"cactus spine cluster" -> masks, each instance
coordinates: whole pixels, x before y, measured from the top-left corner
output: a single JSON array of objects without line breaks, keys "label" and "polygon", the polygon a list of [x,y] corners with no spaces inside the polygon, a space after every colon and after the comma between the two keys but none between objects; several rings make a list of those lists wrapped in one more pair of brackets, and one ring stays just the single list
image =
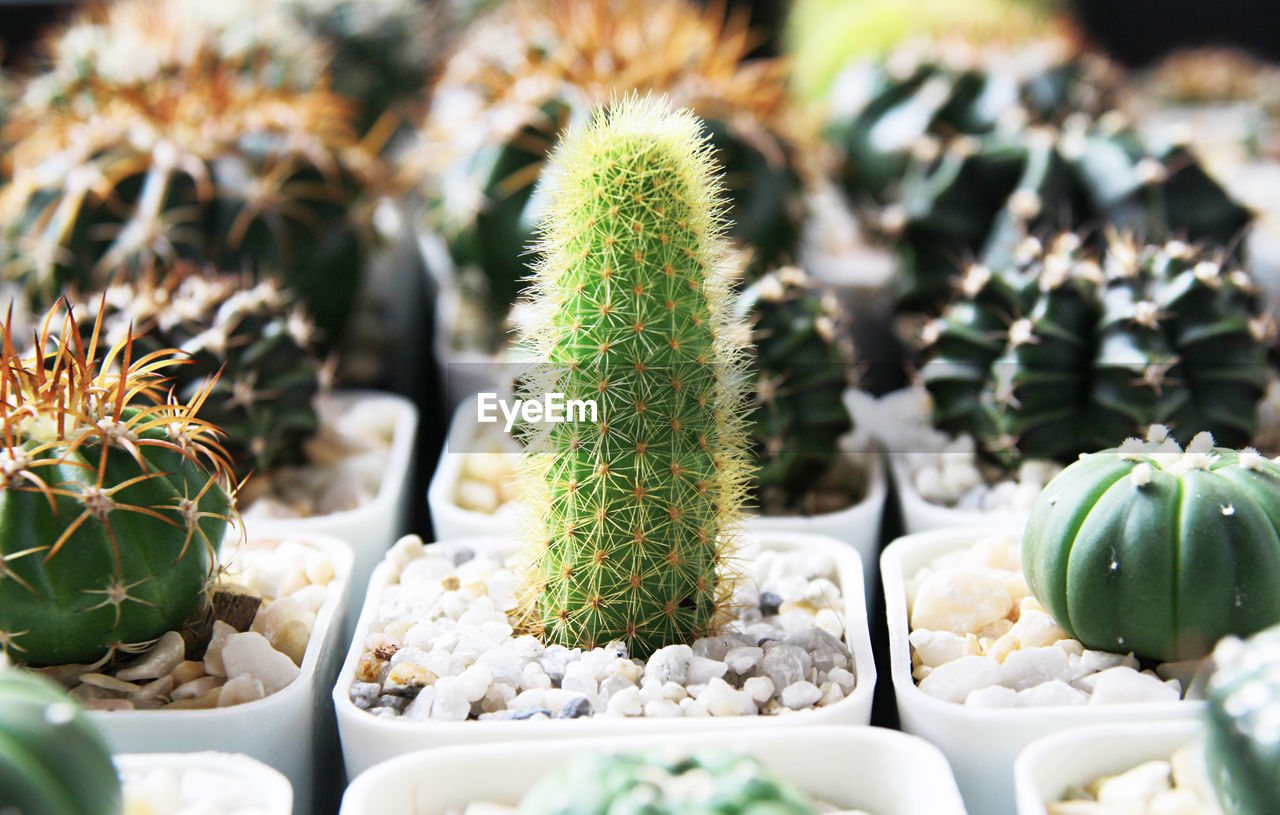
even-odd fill
[{"label": "cactus spine cluster", "polygon": [[803,510],[806,495],[831,469],[840,454],[839,438],[853,429],[853,422],[842,397],[851,380],[853,362],[851,344],[838,333],[839,309],[832,295],[819,289],[798,268],[788,267],[768,273],[741,294],[738,310],[750,326],[752,343],[755,347],[751,422],[753,447],[758,467],[755,480],[758,503],[766,513]]},{"label": "cactus spine cluster", "polygon": [[[224,433],[222,444],[239,477],[304,461],[303,444],[320,428],[314,402],[321,389],[323,368],[316,352],[311,321],[294,297],[269,276],[255,283],[245,274],[220,273],[188,263],[178,263],[162,274],[153,269],[135,279],[118,282],[78,306],[77,313],[101,317],[103,334],[108,342],[122,341],[132,330],[137,348],[148,352],[172,347],[188,355],[188,364],[176,366],[168,372],[179,398],[190,399],[205,390],[200,416]],[[94,319],[80,319],[81,329],[92,328]]]},{"label": "cactus spine cluster", "polygon": [[136,356],[128,338],[99,355],[97,330],[83,343],[71,315],[49,312],[31,355],[19,356],[6,326],[0,358],[0,394],[4,448],[0,453],[0,517],[7,519],[0,533],[0,649],[16,660],[35,665],[94,662],[141,645],[183,625],[202,608],[216,568],[216,553],[234,513],[224,455],[213,440],[216,430],[196,415],[207,390],[185,403],[164,400],[164,372],[181,361],[166,351]]},{"label": "cactus spine cluster", "polygon": [[670,644],[688,642],[713,630],[731,592],[725,562],[734,542],[750,471],[746,444],[742,328],[732,318],[728,283],[722,274],[722,227],[710,152],[698,120],[689,112],[672,112],[662,101],[629,97],[597,112],[588,124],[571,133],[552,158],[553,184],[542,234],[543,259],[536,270],[535,323],[527,339],[546,369],[528,378],[530,392],[562,392],[568,400],[596,400],[599,421],[537,424],[525,454],[537,516],[530,568],[530,626],[551,641],[574,647],[595,647],[620,639],[637,658]]},{"label": "cactus spine cluster", "polygon": [[1268,380],[1267,357],[1271,324],[1261,313],[1249,276],[1184,243],[1144,244],[1114,236],[1100,259],[1069,232],[1044,245],[1030,238],[1016,251],[1016,265],[1001,271],[974,264],[965,276],[958,299],[924,331],[930,357],[920,372],[934,402],[933,423],[942,430],[973,435],[981,452],[1008,466],[1025,457],[1073,461],[1079,454],[1113,446],[1153,424],[1168,424],[1175,439],[1186,445],[1200,431],[1209,431],[1226,446],[1250,445],[1256,431],[1257,409]]},{"label": "cactus spine cluster", "polygon": [[[29,84],[2,135],[12,180],[0,198],[0,232],[9,248],[0,265],[5,277],[21,281],[41,308],[54,300],[68,283],[89,291],[103,287],[118,269],[143,270],[153,262],[183,258],[227,268],[271,266],[301,295],[330,342],[337,340],[358,283],[364,239],[362,192],[379,175],[377,159],[356,137],[350,103],[329,90],[320,47],[305,41],[285,57],[263,33],[268,27],[256,8],[230,32],[235,7],[190,0],[124,0],[85,12],[47,44],[53,66]],[[281,11],[268,3],[262,15]]]}]

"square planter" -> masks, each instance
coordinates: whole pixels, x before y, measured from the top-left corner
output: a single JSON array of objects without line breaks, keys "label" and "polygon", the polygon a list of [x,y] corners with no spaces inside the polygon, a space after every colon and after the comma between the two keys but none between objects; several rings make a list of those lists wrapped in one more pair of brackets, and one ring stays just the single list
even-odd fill
[{"label": "square planter", "polygon": [[1203,733],[1203,723],[1195,719],[1135,724],[1121,724],[1074,728],[1033,742],[1018,757],[1014,766],[1017,800],[1017,815],[1047,815],[1046,803],[1061,801],[1070,787],[1082,787],[1102,776],[1119,774],[1148,761],[1169,759],[1172,754],[1199,739]]},{"label": "square planter", "polygon": [[[332,562],[335,573],[320,607],[300,667],[300,674],[288,686],[262,699],[228,707],[197,710],[153,710],[89,711],[88,716],[104,737],[113,753],[182,753],[211,750],[244,754],[271,766],[287,777],[294,790],[293,815],[313,815],[318,809],[313,801],[319,785],[328,785],[329,779],[316,773],[317,768],[334,759],[332,708],[328,697],[344,645],[339,634],[349,600],[352,555],[348,544],[331,537],[311,533],[279,536],[301,541],[324,552]],[[252,540],[266,540],[266,535],[254,530]]]},{"label": "square planter", "polygon": [[[519,721],[418,721],[378,717],[356,707],[349,693],[385,588],[397,582],[409,560],[388,558],[374,570],[357,631],[333,692],[345,763],[351,777],[378,763],[413,750],[511,741],[542,742],[571,738],[609,737],[629,739],[650,734],[682,739],[696,733],[739,734],[752,729],[770,733],[789,726],[869,723],[876,674],[867,625],[860,561],[848,547],[828,538],[798,533],[770,533],[754,536],[762,548],[782,552],[825,554],[836,564],[838,581],[844,600],[845,640],[853,659],[856,686],[845,698],[827,706],[769,716],[728,716],[697,719],[589,716],[580,718]],[[511,540],[489,538],[439,543],[426,548],[442,555],[463,548],[504,557],[518,546]]]},{"label": "square planter", "polygon": [[890,651],[890,669],[902,730],[922,737],[939,747],[951,764],[970,811],[987,815],[1015,815],[1012,765],[1020,750],[1036,739],[1079,725],[1194,718],[1202,714],[1205,703],[1193,701],[1002,708],[975,708],[937,698],[920,690],[913,678],[905,579],[941,555],[970,546],[975,540],[994,534],[1021,535],[1021,526],[980,530],[946,530],[909,535],[895,540],[880,557],[887,611]]},{"label": "square planter", "polygon": [[[965,810],[945,760],[937,750],[921,740],[890,730],[834,726],[819,728],[758,728],[739,732],[687,734],[679,740],[681,749],[728,748],[748,752],[811,798],[845,809],[862,809],[875,815],[964,815]],[[583,752],[670,746],[671,738],[650,736],[626,740],[578,739],[539,745],[535,751],[522,744],[497,744],[417,751],[380,764],[355,779],[344,797],[341,815],[442,815],[481,800],[513,807],[536,782]]]},{"label": "square planter", "polygon": [[168,771],[177,775],[192,773],[199,777],[189,778],[194,791],[217,789],[208,796],[192,796],[186,800],[190,806],[206,807],[215,812],[236,812],[251,806],[267,815],[289,815],[293,810],[293,791],[288,779],[277,770],[247,755],[218,752],[196,752],[192,753],[127,753],[114,756],[113,760],[127,789],[129,784],[140,782],[153,772]]}]

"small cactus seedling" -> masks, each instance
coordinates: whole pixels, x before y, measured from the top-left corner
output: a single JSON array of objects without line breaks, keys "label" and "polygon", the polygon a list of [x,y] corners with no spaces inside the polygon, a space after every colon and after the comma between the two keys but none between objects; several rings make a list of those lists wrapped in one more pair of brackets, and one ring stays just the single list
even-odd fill
[{"label": "small cactus seedling", "polygon": [[789,267],[768,273],[742,293],[737,309],[750,325],[755,371],[752,419],[752,439],[758,468],[755,481],[758,501],[766,513],[803,510],[804,500],[816,483],[830,471],[840,454],[839,438],[853,429],[853,422],[842,399],[852,374],[852,348],[838,333],[838,309],[832,295],[818,290],[802,271]]},{"label": "small cactus seedling", "polygon": [[638,658],[666,645],[692,641],[717,626],[732,588],[724,567],[736,534],[750,472],[746,446],[742,327],[734,321],[725,276],[718,195],[708,143],[694,114],[673,111],[662,101],[629,97],[597,112],[588,124],[571,133],[553,155],[551,191],[536,274],[533,324],[527,340],[545,369],[529,375],[529,392],[562,392],[567,400],[596,400],[599,421],[535,425],[525,454],[537,519],[530,572],[530,626],[551,641],[574,647],[595,647],[621,639]]},{"label": "small cactus seedling", "polygon": [[[189,363],[168,370],[179,398],[189,399],[206,390],[200,416],[226,434],[222,444],[240,477],[304,460],[303,445],[319,428],[314,400],[321,389],[323,368],[314,347],[312,326],[301,305],[269,275],[256,283],[244,274],[221,274],[186,263],[177,263],[162,276],[153,271],[115,284],[77,307],[77,314],[102,315],[102,333],[108,342],[120,341],[133,332],[136,347],[148,352],[172,347],[189,355]],[[81,318],[82,331],[95,321]]]},{"label": "small cactus seedling", "polygon": [[3,447],[0,457],[0,648],[17,660],[34,665],[95,662],[142,645],[186,623],[203,607],[216,567],[216,554],[234,513],[224,455],[212,438],[217,431],[195,415],[207,391],[184,403],[162,400],[163,372],[180,361],[172,351],[135,356],[128,338],[98,358],[98,331],[84,344],[72,317],[56,309],[47,315],[31,355],[19,356],[6,325],[0,359],[0,407],[3,411]]},{"label": "small cactus seedling", "polygon": [[1231,446],[1250,445],[1257,428],[1257,408],[1267,384],[1270,323],[1261,313],[1249,276],[1184,243],[1142,244],[1113,236],[1100,263],[1076,235],[1067,232],[1046,246],[1030,238],[1019,248],[1014,266],[1001,270],[972,265],[953,304],[925,330],[931,357],[920,371],[934,402],[933,424],[947,431],[972,435],[981,451],[1003,464],[1014,465],[1021,457],[1050,458],[1070,462],[1083,453],[1114,446],[1152,424],[1169,424],[1174,437],[1184,445],[1203,430]]}]

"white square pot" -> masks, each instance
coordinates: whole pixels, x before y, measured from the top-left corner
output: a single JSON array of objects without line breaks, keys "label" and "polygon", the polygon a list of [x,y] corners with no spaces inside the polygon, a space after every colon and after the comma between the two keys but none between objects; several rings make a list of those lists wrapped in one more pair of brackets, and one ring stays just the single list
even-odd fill
[{"label": "white square pot", "polygon": [[[402,567],[386,560],[375,569],[353,641],[332,693],[348,776],[352,777],[378,763],[410,751],[428,748],[513,741],[542,742],[571,738],[609,737],[631,739],[639,736],[664,734],[669,738],[685,738],[697,733],[737,733],[753,729],[770,732],[790,726],[839,724],[868,725],[876,676],[869,636],[860,561],[848,547],[828,538],[800,533],[771,533],[752,536],[762,547],[777,551],[822,551],[837,565],[838,582],[845,599],[846,642],[853,657],[857,685],[845,699],[825,707],[787,712],[779,715],[682,718],[622,718],[601,716],[539,721],[412,721],[374,716],[356,707],[349,694],[369,629],[384,589],[397,581]],[[518,545],[509,539],[481,538],[435,544],[427,548],[439,553],[461,548],[504,556]]]},{"label": "white square pot", "polygon": [[[736,732],[684,734],[677,742],[682,749],[728,748],[748,752],[812,799],[825,801],[843,809],[863,809],[876,815],[964,815],[965,811],[946,761],[935,748],[916,738],[880,728],[833,726],[818,728],[753,728]],[[648,736],[625,740],[573,739],[538,746],[536,750],[525,744],[497,744],[417,751],[377,765],[354,780],[344,796],[341,815],[439,815],[477,800],[513,806],[536,782],[582,753],[663,747],[674,743],[670,736]]]},{"label": "white square pot", "polygon": [[[880,532],[887,487],[879,452],[855,453],[858,467],[867,473],[867,493],[858,503],[834,512],[805,516],[749,516],[746,525],[748,533],[794,531],[834,538],[854,548],[862,559],[865,593],[870,596],[877,565]],[[477,399],[473,394],[461,402],[452,418],[447,439],[428,489],[427,499],[436,540],[453,540],[466,537],[487,537],[508,534],[513,525],[510,517],[464,509],[455,500],[464,453],[474,448],[473,441],[481,432],[495,432],[490,428],[482,428],[477,419]],[[856,402],[873,402],[872,397],[850,390],[845,401]]]},{"label": "white square pot", "polygon": [[1148,761],[1167,760],[1177,751],[1199,739],[1203,733],[1203,723],[1198,719],[1182,719],[1161,722],[1117,724],[1074,728],[1035,741],[1019,754],[1014,766],[1018,815],[1047,815],[1046,803],[1060,801],[1070,787],[1082,787],[1102,776],[1119,774]]},{"label": "white square pot", "polygon": [[889,453],[887,457],[893,485],[899,500],[904,531],[909,534],[934,531],[973,528],[989,529],[998,526],[1024,526],[1029,513],[987,511],[952,507],[927,501],[918,491],[911,477],[909,465],[899,453]]},{"label": "white square pot", "polygon": [[1021,526],[976,530],[946,530],[902,536],[885,549],[881,559],[889,634],[891,674],[902,730],[920,736],[938,746],[951,763],[960,788],[971,811],[985,815],[1011,815],[1015,812],[1012,767],[1018,752],[1037,739],[1078,725],[1152,721],[1197,717],[1203,712],[1204,702],[1143,703],[990,709],[970,707],[933,697],[920,690],[912,677],[905,579],[941,555],[970,546],[977,539],[994,534],[1021,535]]},{"label": "white square pot", "polygon": [[[332,758],[333,727],[329,695],[345,641],[340,639],[340,630],[349,600],[352,553],[347,543],[332,537],[311,533],[279,536],[303,541],[325,553],[332,561],[335,575],[326,588],[326,596],[318,611],[297,678],[285,688],[262,699],[230,707],[201,710],[88,711],[88,716],[104,737],[113,753],[183,753],[209,750],[244,754],[268,764],[285,775],[294,788],[294,815],[314,815],[315,781],[328,784],[329,778],[316,779],[316,765]],[[268,537],[256,529],[250,536],[256,540]]]},{"label": "white square pot", "polygon": [[113,756],[113,760],[123,780],[143,777],[151,771],[164,769],[176,772],[197,771],[201,774],[200,784],[216,784],[219,788],[218,801],[229,804],[252,805],[271,815],[290,815],[293,810],[293,791],[288,779],[277,770],[255,759],[243,754],[210,751],[189,753],[126,753]]}]

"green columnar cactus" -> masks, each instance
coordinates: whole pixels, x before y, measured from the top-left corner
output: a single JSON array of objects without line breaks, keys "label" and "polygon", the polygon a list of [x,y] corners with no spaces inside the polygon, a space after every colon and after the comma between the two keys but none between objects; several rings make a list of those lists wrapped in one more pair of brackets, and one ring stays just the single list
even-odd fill
[{"label": "green columnar cactus", "polygon": [[512,0],[472,24],[437,82],[417,161],[431,207],[427,225],[445,238],[455,267],[487,292],[492,320],[501,321],[523,286],[527,256],[547,199],[539,183],[546,157],[571,122],[585,120],[593,108],[626,91],[665,93],[675,106],[690,108],[706,122],[731,201],[731,238],[750,249],[762,268],[791,258],[799,239],[803,217],[802,166],[812,140],[789,111],[782,62],[746,59],[753,41],[737,20],[697,9],[689,0]]},{"label": "green columnar cactus", "polygon": [[902,270],[896,282],[900,309],[937,313],[945,303],[965,260],[976,257],[992,268],[1008,265],[1015,248],[1027,237],[1054,231],[1088,228],[1101,239],[1104,225],[1132,231],[1152,241],[1178,239],[1231,246],[1249,222],[1252,213],[1233,200],[1184,147],[1151,148],[1124,126],[1122,115],[1112,112],[1093,125],[1082,119],[1071,120],[1061,131],[1045,127],[953,141],[935,159],[914,165],[904,186],[903,200],[885,220],[895,225]]},{"label": "green columnar cactus", "polygon": [[1280,743],[1275,736],[1275,715],[1280,706],[1280,627],[1272,627],[1245,640],[1229,637],[1218,644],[1213,655],[1214,670],[1208,688],[1206,755],[1210,778],[1224,815],[1269,815],[1280,800]]},{"label": "green columnar cactus", "polygon": [[222,444],[239,477],[304,460],[303,445],[320,427],[314,401],[320,390],[323,367],[315,350],[311,322],[295,299],[269,277],[255,283],[244,274],[222,274],[187,263],[177,263],[162,276],[151,273],[115,284],[77,307],[82,333],[92,329],[95,316],[102,315],[102,332],[109,342],[120,341],[133,331],[136,347],[145,352],[173,347],[189,355],[190,364],[175,366],[169,373],[179,398],[190,399],[207,389],[200,411],[201,417],[224,432]]},{"label": "green columnar cactus", "polygon": [[69,696],[54,683],[19,670],[0,668],[0,811],[25,815],[119,815],[123,807],[121,785],[105,742]]},{"label": "green columnar cactus", "polygon": [[838,309],[832,296],[816,288],[802,271],[790,267],[770,272],[741,293],[737,312],[748,322],[756,350],[752,421],[752,441],[757,465],[756,482],[757,497],[764,511],[775,513],[803,509],[805,497],[834,464],[840,454],[839,438],[853,429],[853,422],[842,398],[852,375],[852,350],[849,342],[837,334]]},{"label": "green columnar cactus", "polygon": [[718,623],[732,586],[721,568],[735,539],[748,478],[741,340],[746,330],[732,319],[728,284],[722,273],[721,222],[711,156],[697,119],[654,100],[628,97],[596,113],[589,124],[572,133],[553,155],[554,182],[543,226],[543,259],[536,269],[535,322],[526,339],[544,368],[529,375],[527,391],[564,393],[566,400],[595,400],[598,420],[534,425],[526,454],[537,515],[528,604],[533,628],[549,640],[574,647],[594,647],[622,639],[633,657],[707,634]]},{"label": "green columnar cactus", "polygon": [[136,356],[128,339],[98,357],[97,333],[84,344],[72,319],[55,311],[48,315],[31,357],[19,357],[6,326],[0,382],[5,447],[0,458],[0,566],[0,648],[15,659],[34,665],[95,662],[141,645],[183,625],[201,610],[216,567],[216,553],[234,513],[224,455],[211,438],[217,431],[195,415],[207,393],[199,393],[188,403],[162,402],[163,371],[180,362],[171,351]]},{"label": "green columnar cactus", "polygon": [[144,269],[154,261],[184,258],[228,269],[243,266],[274,268],[304,300],[330,343],[338,339],[359,280],[367,225],[361,195],[379,174],[377,158],[356,139],[350,103],[329,90],[326,74],[301,57],[280,59],[271,42],[254,40],[259,30],[230,32],[208,19],[218,14],[199,0],[126,0],[87,12],[46,44],[54,62],[47,73],[34,79],[15,108],[2,138],[13,179],[0,197],[0,232],[11,249],[0,263],[3,276],[22,281],[39,307],[49,304],[69,283],[86,290],[102,288],[119,268]]},{"label": "green columnar cactus", "polygon": [[1082,453],[1113,446],[1151,424],[1170,424],[1175,438],[1185,445],[1200,431],[1210,431],[1227,446],[1250,445],[1257,426],[1257,406],[1266,388],[1269,323],[1261,313],[1249,278],[1185,244],[1142,245],[1113,236],[1100,264],[1075,235],[1067,232],[1045,247],[1033,238],[1023,242],[1012,267],[996,272],[978,264],[969,269],[957,300],[924,331],[930,357],[920,372],[934,402],[933,423],[948,432],[972,434],[981,452],[1010,467],[1023,457],[1073,460]]},{"label": "green columnar cactus", "polygon": [[656,751],[612,753],[587,752],[571,761],[566,767],[539,782],[520,800],[520,815],[603,815],[642,812],[652,815],[694,815],[713,812],[722,815],[812,815],[814,810],[801,791],[772,773],[759,760],[740,752],[703,750],[689,755],[666,754]]},{"label": "green columnar cactus", "polygon": [[1280,465],[1249,449],[1239,452],[1214,446],[1211,434],[1199,433],[1184,450],[1157,424],[1144,442],[1133,438],[1118,447],[1084,456],[1053,479],[1033,505],[1023,538],[1022,563],[1028,588],[1066,632],[1089,648],[1134,653],[1141,658],[1165,661],[1200,658],[1225,634],[1248,635],[1280,621]]}]

